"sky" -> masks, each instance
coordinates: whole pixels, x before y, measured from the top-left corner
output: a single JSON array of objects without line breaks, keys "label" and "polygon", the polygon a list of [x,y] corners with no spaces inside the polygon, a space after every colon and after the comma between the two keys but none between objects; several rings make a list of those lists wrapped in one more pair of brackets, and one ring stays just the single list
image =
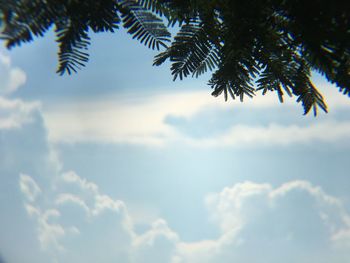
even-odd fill
[{"label": "sky", "polygon": [[76,75],[59,76],[55,73],[57,65],[57,47],[52,34],[10,51],[0,47],[0,262],[43,262],[194,263],[235,262],[258,263],[296,262],[341,263],[350,261],[350,181],[348,167],[350,152],[350,101],[319,75],[314,74],[313,81],[326,98],[329,108],[329,114],[321,113],[315,118],[310,114],[304,117],[301,105],[292,98],[280,105],[276,94],[258,95],[252,100],[224,102],[224,98],[214,98],[207,83],[210,73],[195,79],[172,82],[168,63],[160,67],[152,67],[153,57],[156,53],[139,44],[124,32],[92,35],[89,64]]}]

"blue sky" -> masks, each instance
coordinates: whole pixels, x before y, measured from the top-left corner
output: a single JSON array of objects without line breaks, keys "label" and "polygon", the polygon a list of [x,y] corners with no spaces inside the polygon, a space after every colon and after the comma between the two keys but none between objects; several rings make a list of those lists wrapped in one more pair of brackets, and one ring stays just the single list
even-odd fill
[{"label": "blue sky", "polygon": [[157,263],[204,262],[324,262],[342,263],[350,260],[350,180],[347,167],[350,154],[350,135],[349,100],[319,76],[314,75],[314,82],[326,96],[330,113],[322,113],[316,118],[302,115],[302,108],[292,98],[280,105],[275,94],[259,96],[242,104],[238,102],[224,102],[222,98],[212,98],[206,82],[210,76],[173,82],[168,66],[152,67],[152,59],[155,53],[145,48],[121,31],[115,34],[93,35],[88,66],[75,75],[61,77],[55,74],[57,49],[52,33],[44,38],[10,51],[0,50],[0,206],[0,261],[11,262],[153,262]]}]

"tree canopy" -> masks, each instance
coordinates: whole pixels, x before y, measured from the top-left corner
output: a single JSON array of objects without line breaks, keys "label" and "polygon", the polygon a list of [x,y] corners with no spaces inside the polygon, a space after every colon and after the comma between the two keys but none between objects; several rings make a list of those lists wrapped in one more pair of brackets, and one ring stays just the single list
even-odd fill
[{"label": "tree canopy", "polygon": [[[174,79],[182,79],[189,76],[197,77],[207,71],[213,71],[209,84],[213,90],[212,95],[236,98],[252,97],[258,92],[276,92],[281,103],[284,95],[295,96],[302,105],[306,114],[312,109],[316,116],[318,107],[327,113],[327,107],[322,96],[310,79],[312,70],[318,72],[330,82],[336,85],[343,94],[350,96],[350,5],[345,1],[332,1],[316,0],[312,1],[262,0],[247,1],[229,0],[58,0],[0,0],[2,27],[1,37],[9,48],[31,41],[36,37],[42,36],[53,27],[58,45],[58,73],[62,74],[75,72],[87,63],[89,56],[87,50],[90,43],[89,32],[114,32],[122,25],[130,35],[151,49],[161,50],[154,60],[154,65],[160,65],[168,59],[171,63],[171,72]],[[178,24],[179,30],[173,39],[167,28]]]}]

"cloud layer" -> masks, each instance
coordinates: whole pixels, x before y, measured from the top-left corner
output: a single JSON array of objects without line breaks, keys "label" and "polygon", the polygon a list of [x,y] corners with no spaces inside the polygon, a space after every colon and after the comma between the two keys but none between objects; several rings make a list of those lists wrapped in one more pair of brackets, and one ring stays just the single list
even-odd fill
[{"label": "cloud layer", "polygon": [[19,87],[25,84],[26,80],[26,76],[25,72],[21,69],[17,67],[13,67],[11,64],[11,60],[9,56],[3,54],[0,49],[0,81],[1,79],[0,88],[0,129],[12,129],[19,128],[25,124],[33,121],[33,113],[40,108],[40,104],[37,102],[25,102],[20,99],[9,99],[5,97],[8,96],[12,93],[16,91]]},{"label": "cloud layer", "polygon": [[[220,118],[221,114],[228,112],[235,114],[238,109],[241,114],[243,109],[253,111],[259,116],[264,116],[266,110],[284,112],[280,114],[290,113],[293,109],[291,100],[287,100],[285,104],[278,104],[274,94],[263,96],[241,103],[236,101],[227,103],[209,96],[206,92],[185,92],[140,98],[132,100],[126,98],[104,99],[61,105],[57,107],[49,107],[45,110],[44,117],[49,133],[49,140],[56,143],[95,142],[110,143],[121,143],[160,146],[172,143],[182,143],[202,147],[219,147],[247,145],[285,145],[317,141],[326,142],[335,142],[341,140],[348,140],[350,125],[348,121],[322,120],[315,122],[305,120],[303,124],[292,124],[280,122],[271,118],[264,124],[244,124],[236,121],[232,118],[231,125],[214,135],[208,134],[200,137],[192,136],[180,130],[176,123],[168,122],[169,118],[190,121],[200,114],[207,120]],[[330,93],[328,97],[335,107],[334,110],[350,106],[345,98]]]},{"label": "cloud layer", "polygon": [[0,88],[0,95],[3,94],[9,94],[15,92],[18,88],[24,84],[25,84],[27,78],[25,72],[21,69],[17,67],[13,67],[11,64],[11,60],[9,56],[5,55],[0,51],[0,77],[1,81]]},{"label": "cloud layer", "polygon": [[[204,199],[210,220],[219,230],[218,238],[188,242],[181,241],[181,234],[174,231],[163,218],[158,218],[142,233],[135,232],[135,221],[128,211],[127,205],[122,200],[115,200],[108,195],[101,192],[98,186],[70,171],[61,176],[60,188],[72,187],[70,192],[58,192],[52,201],[51,206],[43,210],[33,197],[33,193],[40,193],[40,188],[32,177],[21,175],[20,180],[20,188],[30,203],[25,206],[28,214],[37,219],[38,239],[44,249],[55,249],[57,258],[69,261],[78,256],[72,247],[65,247],[67,239],[73,238],[78,246],[95,247],[91,257],[95,259],[108,254],[107,262],[115,260],[119,262],[170,262],[174,263],[185,262],[230,262],[234,261],[255,262],[280,262],[280,258],[284,256],[284,262],[310,262],[310,260],[320,262],[342,262],[344,257],[349,257],[350,233],[350,217],[341,200],[328,194],[321,188],[306,181],[291,181],[275,187],[267,183],[243,182],[225,188],[220,192],[208,194]],[[70,204],[83,211],[85,216],[69,219],[69,225],[58,222],[69,215],[60,211]],[[102,235],[96,240],[87,240],[89,229],[102,229]],[[109,234],[103,232],[106,226],[100,225],[106,221],[113,222],[114,228],[109,230]],[[112,242],[111,246],[101,247],[98,242]],[[96,253],[102,253],[99,257]]]},{"label": "cloud layer", "polygon": [[[224,188],[221,192],[207,195],[206,202],[212,220],[221,229],[221,234],[218,239],[202,241],[191,243],[180,243],[178,252],[180,256],[177,262],[280,262],[281,258],[286,262],[322,262],[326,258],[326,262],[341,262],[341,258],[337,256],[340,252],[339,247],[346,245],[350,237],[349,235],[341,241],[334,238],[341,233],[347,233],[350,227],[349,216],[340,200],[325,193],[320,187],[314,186],[308,181],[292,181],[275,188],[269,184],[262,184],[251,182],[245,182],[236,184],[231,187]],[[319,251],[322,246],[323,252]]]},{"label": "cloud layer", "polygon": [[[130,212],[128,201],[117,199],[93,181],[74,171],[64,171],[51,143],[68,143],[85,142],[136,144],[158,146],[180,143],[197,147],[236,147],[242,145],[287,145],[297,143],[324,142],[346,142],[350,133],[349,123],[346,119],[299,123],[294,125],[271,121],[261,124],[230,123],[229,127],[214,135],[192,136],[180,129],[176,123],[169,122],[169,117],[192,120],[202,114],[211,119],[209,112],[214,112],[214,119],[223,111],[232,112],[237,109],[248,108],[255,112],[273,109],[290,111],[290,106],[276,106],[276,98],[268,97],[241,104],[234,103],[224,104],[202,92],[188,92],[154,96],[135,99],[99,100],[41,108],[40,103],[0,97],[0,171],[6,183],[2,185],[0,204],[3,212],[1,244],[7,258],[39,262],[125,262],[184,263],[245,262],[252,263],[297,262],[344,263],[350,259],[350,217],[345,201],[308,181],[299,180],[289,181],[281,185],[245,181],[231,185],[202,197],[208,215],[202,220],[209,220],[217,232],[216,236],[189,241],[183,240],[181,231],[175,231],[169,218],[158,216],[151,221],[138,218],[145,212],[136,211]],[[0,61],[8,77],[6,84],[0,89],[3,95],[13,92],[26,80],[22,73],[13,69],[7,56],[1,56]],[[42,111],[48,128],[50,143],[46,139],[47,134],[41,122]],[[338,101],[336,108],[348,107],[345,102]],[[160,185],[166,192],[169,185]],[[179,194],[178,198],[193,198]],[[16,246],[8,244],[14,239]],[[19,201],[20,209],[15,208]],[[103,167],[99,167],[103,176]],[[22,198],[18,200],[18,191]]]}]

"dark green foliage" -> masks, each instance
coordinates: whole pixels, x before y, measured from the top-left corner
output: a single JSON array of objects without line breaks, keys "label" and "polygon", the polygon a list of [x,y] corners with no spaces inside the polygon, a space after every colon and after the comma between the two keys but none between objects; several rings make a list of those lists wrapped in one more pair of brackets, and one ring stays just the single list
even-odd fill
[{"label": "dark green foliage", "polygon": [[[234,99],[238,97],[242,100],[246,97],[253,97],[256,92],[276,92],[281,103],[285,94],[296,97],[296,101],[301,103],[306,115],[312,108],[315,115],[318,107],[327,113],[327,107],[322,96],[310,80],[311,71],[319,72],[338,87],[341,92],[350,96],[350,5],[343,1],[329,1],[317,0],[313,1],[261,0],[249,1],[227,0],[105,0],[98,1],[86,0],[32,0],[0,0],[0,7],[5,27],[1,35],[9,48],[32,40],[34,36],[42,36],[50,27],[54,25],[59,45],[59,74],[69,73],[84,65],[88,61],[89,29],[94,32],[113,31],[121,25],[135,38],[150,48],[155,49],[166,48],[155,57],[154,65],[160,65],[168,59],[171,63],[171,70],[174,80],[192,76],[197,77],[207,71],[214,71],[209,84],[213,90],[212,94],[217,97],[222,93],[227,101],[228,95]],[[177,24],[180,28],[170,45],[165,44],[171,39],[163,20],[167,20],[168,26]]]},{"label": "dark green foliage", "polygon": [[208,36],[203,24],[198,20],[191,21],[181,26],[179,33],[175,37],[174,41],[170,47],[164,52],[156,56],[154,63],[154,65],[159,65],[169,58],[173,63],[171,67],[172,72],[175,81],[178,76],[181,80],[189,75],[196,76],[196,77],[208,70],[213,70],[218,65],[219,57],[218,53],[219,47],[212,42]]},{"label": "dark green foliage", "polygon": [[56,34],[59,47],[58,55],[59,59],[59,66],[57,72],[62,75],[66,72],[70,74],[85,65],[88,60],[88,56],[87,49],[90,44],[89,31],[98,32],[113,32],[121,22],[123,27],[127,28],[129,33],[149,47],[155,49],[159,49],[159,45],[165,46],[164,42],[169,41],[170,34],[160,19],[146,9],[136,1],[94,0],[63,0],[59,1],[55,0],[1,0],[0,7],[5,27],[1,35],[5,41],[8,48],[33,40],[33,37],[43,36],[45,32],[53,26]]},{"label": "dark green foliage", "polygon": [[[150,48],[159,50],[160,46],[166,47],[165,42],[169,41],[170,33],[166,29],[162,22],[162,20],[143,7],[144,2],[140,4],[132,1],[121,1],[120,4],[121,8],[122,18],[124,28],[128,29],[128,33],[132,34],[134,38],[138,39],[142,43],[146,45]],[[149,8],[154,8],[147,5],[145,6]]]},{"label": "dark green foliage", "polygon": [[327,107],[322,96],[310,81],[310,74],[311,70],[317,71],[324,75],[329,81],[337,85],[344,94],[350,95],[350,16],[349,5],[344,3],[330,3],[326,1],[273,1],[245,1],[223,0],[221,1],[196,1],[202,5],[193,5],[193,10],[196,10],[195,23],[189,22],[182,26],[173,43],[166,51],[156,56],[155,65],[159,65],[169,58],[172,63],[171,69],[175,79],[193,75],[198,76],[198,72],[202,73],[217,67],[208,84],[214,89],[212,95],[217,96],[223,93],[226,101],[229,95],[234,99],[238,96],[242,102],[245,96],[253,97],[256,91],[260,91],[264,94],[269,91],[276,92],[280,101],[283,102],[284,93],[297,97],[297,102],[301,102],[306,115],[312,108],[316,116],[318,106],[327,113]]}]

